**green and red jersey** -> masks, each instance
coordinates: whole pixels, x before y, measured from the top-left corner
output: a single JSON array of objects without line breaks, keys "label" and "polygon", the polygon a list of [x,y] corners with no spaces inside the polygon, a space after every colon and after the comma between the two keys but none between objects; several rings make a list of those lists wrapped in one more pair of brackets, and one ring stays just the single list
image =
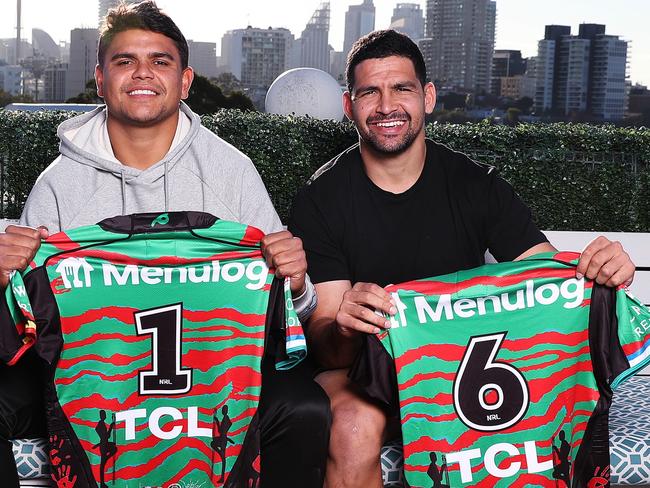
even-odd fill
[{"label": "green and red jersey", "polygon": [[[290,368],[306,355],[304,334],[293,307],[288,282],[275,279],[263,260],[260,248],[261,230],[194,211],[114,217],[93,225],[55,234],[45,241],[24,274],[14,274],[5,298],[18,329],[4,317],[2,357],[9,363],[30,345],[52,366],[46,396],[53,476],[62,486],[77,487],[95,486],[112,482],[121,487],[160,486],[247,486],[259,480],[259,437],[257,411],[261,387],[261,363],[269,336],[281,339],[281,348],[274,347],[273,358],[278,369]],[[25,329],[19,324],[35,322],[35,340],[32,326]]]},{"label": "green and red jersey", "polygon": [[356,364],[352,376],[363,382],[370,394],[392,407],[398,403],[403,435],[406,479],[411,487],[545,487],[549,486],[596,487],[609,485],[608,416],[613,388],[650,361],[650,311],[625,290],[602,287],[590,281],[575,279],[578,253],[557,253],[510,263],[503,263],[387,287],[398,307],[388,332],[369,339],[365,354]]}]

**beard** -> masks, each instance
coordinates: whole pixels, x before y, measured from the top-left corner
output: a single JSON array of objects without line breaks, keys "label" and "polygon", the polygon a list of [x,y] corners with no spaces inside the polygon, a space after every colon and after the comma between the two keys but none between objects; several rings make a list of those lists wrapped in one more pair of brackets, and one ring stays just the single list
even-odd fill
[{"label": "beard", "polygon": [[374,124],[380,122],[389,122],[395,120],[404,120],[408,126],[407,131],[403,134],[390,138],[382,138],[371,130],[361,130],[358,126],[358,131],[361,139],[374,149],[377,152],[383,154],[397,154],[403,152],[411,146],[417,137],[422,127],[416,128],[413,127],[411,118],[406,112],[385,117],[371,117],[366,120],[366,127],[370,127]]}]

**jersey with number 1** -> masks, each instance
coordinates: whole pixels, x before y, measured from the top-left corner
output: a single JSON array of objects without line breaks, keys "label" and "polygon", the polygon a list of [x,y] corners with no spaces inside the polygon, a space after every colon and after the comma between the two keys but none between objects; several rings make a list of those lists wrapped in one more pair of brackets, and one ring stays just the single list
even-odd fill
[{"label": "jersey with number 1", "polygon": [[[609,486],[608,415],[613,388],[650,360],[650,311],[622,289],[616,290],[575,278],[576,253],[560,253],[546,257],[487,266],[430,279],[425,279],[387,287],[399,309],[388,332],[369,340],[370,359],[357,364],[356,374],[364,368],[373,372],[364,379],[370,393],[390,404],[398,403],[403,435],[406,479],[411,487],[600,487]],[[396,377],[396,384],[388,387],[384,378]],[[385,367],[378,375],[378,365]]]},{"label": "jersey with number 1", "polygon": [[[15,274],[8,290],[7,301],[23,314],[14,313],[15,323],[26,322],[24,345],[17,340],[22,328],[13,330],[14,357],[31,345],[53,367],[46,398],[53,476],[60,486],[170,486],[255,486],[260,481],[257,408],[261,389],[261,360],[271,336],[282,345],[272,351],[277,369],[290,368],[306,355],[304,336],[293,307],[287,283],[273,278],[260,254],[260,230],[197,212],[126,215],[54,235],[43,244],[24,275]],[[8,326],[3,323],[4,346],[11,343]],[[31,331],[36,323],[35,342]]]}]

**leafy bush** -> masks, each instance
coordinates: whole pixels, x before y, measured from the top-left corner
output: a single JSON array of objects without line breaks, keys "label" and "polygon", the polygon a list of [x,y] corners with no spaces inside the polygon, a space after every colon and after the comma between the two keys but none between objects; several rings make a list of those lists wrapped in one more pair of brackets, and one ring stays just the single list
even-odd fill
[{"label": "leafy bush", "polygon": [[[495,165],[533,210],[536,221],[541,228],[553,230],[650,231],[650,130],[571,124],[499,126],[484,122],[476,124],[427,125],[428,136],[476,159]],[[356,141],[356,133],[352,124],[321,121],[300,117],[289,117],[234,110],[221,110],[215,114],[202,116],[203,124],[251,157],[257,167],[282,218],[286,219],[294,193],[318,167]],[[0,217],[16,219],[37,176],[57,155],[56,126],[74,114],[67,112],[45,112],[33,113],[0,111],[0,160],[4,160],[1,182],[5,191]]]}]

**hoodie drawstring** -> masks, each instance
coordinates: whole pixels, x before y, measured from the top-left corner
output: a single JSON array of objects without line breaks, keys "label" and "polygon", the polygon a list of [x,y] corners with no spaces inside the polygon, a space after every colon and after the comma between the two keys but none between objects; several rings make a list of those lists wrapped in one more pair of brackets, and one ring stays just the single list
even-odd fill
[{"label": "hoodie drawstring", "polygon": [[126,188],[125,175],[123,169],[120,173],[121,175],[121,179],[122,199],[122,210],[121,214],[126,216]]},{"label": "hoodie drawstring", "polygon": [[164,174],[163,178],[164,188],[164,211],[167,212],[169,211],[169,199],[168,176],[168,163],[167,159],[165,159],[164,164]]}]

